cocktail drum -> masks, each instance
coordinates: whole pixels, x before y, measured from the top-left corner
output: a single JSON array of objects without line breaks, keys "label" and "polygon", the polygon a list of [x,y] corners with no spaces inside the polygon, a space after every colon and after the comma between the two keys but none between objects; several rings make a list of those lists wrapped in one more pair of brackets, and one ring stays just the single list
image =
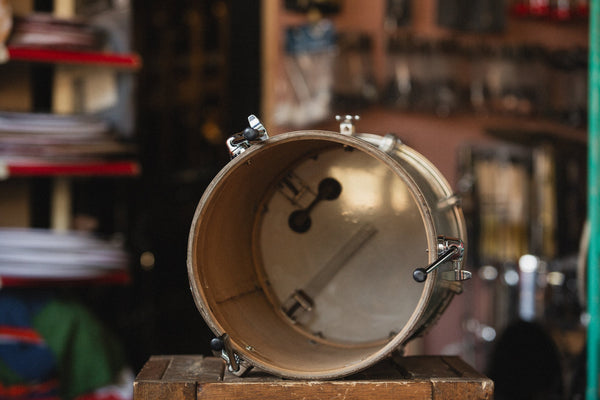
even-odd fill
[{"label": "cocktail drum", "polygon": [[282,377],[310,379],[329,379],[352,374],[372,365],[425,331],[441,314],[455,293],[460,293],[467,271],[462,270],[466,232],[464,218],[456,197],[437,169],[420,154],[390,136],[383,137],[369,134],[346,134],[324,131],[300,131],[277,135],[244,147],[243,151],[220,171],[207,188],[198,205],[189,234],[188,271],[193,295],[199,311],[217,337],[215,347],[228,362],[230,371],[239,374],[253,366]]}]

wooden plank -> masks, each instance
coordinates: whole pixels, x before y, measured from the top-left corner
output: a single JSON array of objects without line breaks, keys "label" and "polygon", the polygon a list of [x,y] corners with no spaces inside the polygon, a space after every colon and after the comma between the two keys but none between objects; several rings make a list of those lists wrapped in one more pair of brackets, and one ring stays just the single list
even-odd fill
[{"label": "wooden plank", "polygon": [[489,400],[493,399],[493,384],[491,380],[471,381],[459,380],[455,378],[439,378],[435,379],[432,379],[432,400]]},{"label": "wooden plank", "polygon": [[207,381],[216,382],[222,379],[224,364],[223,360],[212,358],[205,358],[201,356],[152,356],[138,375],[134,383],[134,400],[191,400],[196,399],[196,390],[199,382]]},{"label": "wooden plank", "polygon": [[419,356],[417,357],[395,357],[394,362],[400,368],[406,370],[410,378],[435,378],[439,377],[450,378],[465,378],[478,380],[481,379],[487,379],[484,375],[478,372],[468,364],[463,361],[458,357],[454,356]]},{"label": "wooden plank", "polygon": [[225,363],[222,359],[213,357],[185,356],[176,356],[176,362],[172,362],[161,379],[169,381],[176,380],[192,380],[196,382],[214,382],[222,380],[225,368]]},{"label": "wooden plank", "polygon": [[153,356],[139,373],[134,384],[134,400],[159,400],[163,399],[186,400],[216,400],[227,399],[248,400],[301,399],[305,398],[320,399],[343,398],[347,400],[359,399],[454,400],[493,399],[493,382],[457,357],[433,356],[405,357],[396,357],[385,360],[358,374],[348,377],[330,381],[316,380],[290,380],[274,376],[261,371],[252,370],[247,376],[239,377],[225,371],[225,364],[220,358],[196,356]]},{"label": "wooden plank", "polygon": [[153,380],[157,380],[161,379],[166,369],[170,363],[173,357],[153,356],[143,367],[139,373],[136,380],[139,381]]},{"label": "wooden plank", "polygon": [[331,399],[338,398],[348,400],[360,400],[371,399],[384,400],[401,399],[412,400],[432,398],[432,390],[431,383],[426,381],[297,381],[281,380],[283,381],[245,382],[240,381],[236,382],[212,383],[205,384],[198,388],[198,400],[223,400],[228,399],[261,400],[274,400],[285,399],[289,400],[312,399]]},{"label": "wooden plank", "polygon": [[432,386],[432,399],[437,400],[449,400],[453,399],[476,400],[493,399],[493,383],[490,379],[478,372],[468,364],[459,358],[454,356],[426,356],[424,357],[407,357],[399,358],[395,360],[398,364],[405,368],[412,377],[418,379],[429,379]]},{"label": "wooden plank", "polygon": [[445,355],[442,359],[448,366],[454,369],[459,372],[461,377],[465,378],[484,379],[489,379],[484,375],[477,371],[471,366],[458,357],[454,356],[449,357]]},{"label": "wooden plank", "polygon": [[134,400],[192,400],[196,399],[196,383],[192,381],[177,381],[167,382],[158,380],[156,381],[134,382]]}]

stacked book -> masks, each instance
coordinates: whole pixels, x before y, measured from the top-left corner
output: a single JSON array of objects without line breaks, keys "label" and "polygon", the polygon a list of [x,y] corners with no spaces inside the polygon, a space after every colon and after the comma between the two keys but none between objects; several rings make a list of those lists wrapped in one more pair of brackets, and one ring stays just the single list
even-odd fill
[{"label": "stacked book", "polygon": [[128,267],[130,262],[129,256],[120,241],[107,240],[91,234],[73,231],[63,232],[41,229],[19,228],[0,228],[0,287],[19,286],[31,286],[43,284],[88,283],[125,283],[129,281]]},{"label": "stacked book", "polygon": [[109,123],[104,119],[90,115],[68,115],[18,112],[0,112],[0,171],[0,177],[9,175],[30,174],[66,174],[79,172],[90,174],[116,174],[135,175],[139,170],[136,162],[127,161],[135,158],[135,145],[118,140],[111,134]]},{"label": "stacked book", "polygon": [[15,16],[12,23],[13,27],[8,43],[10,46],[37,47],[70,49],[74,50],[97,51],[102,49],[105,43],[105,37],[104,32],[100,29],[92,26],[84,20],[72,19],[65,19],[57,18],[50,14],[44,13],[34,13],[24,16]]}]

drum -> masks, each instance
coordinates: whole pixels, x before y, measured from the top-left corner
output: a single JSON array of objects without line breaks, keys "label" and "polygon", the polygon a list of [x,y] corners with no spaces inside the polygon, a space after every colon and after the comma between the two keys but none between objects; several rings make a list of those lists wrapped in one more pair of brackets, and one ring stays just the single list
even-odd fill
[{"label": "drum", "polygon": [[253,366],[278,376],[301,379],[329,379],[350,375],[374,364],[420,335],[440,316],[454,295],[462,290],[462,281],[471,275],[464,270],[466,227],[458,199],[438,170],[421,155],[391,135],[355,134],[353,119],[349,115],[341,122],[341,132],[307,130],[280,134],[269,138],[262,124],[251,115],[251,128],[227,140],[233,158],[216,176],[204,192],[193,218],[188,242],[188,270],[192,293],[200,313],[217,337],[211,344],[228,363],[230,371],[240,375]]}]

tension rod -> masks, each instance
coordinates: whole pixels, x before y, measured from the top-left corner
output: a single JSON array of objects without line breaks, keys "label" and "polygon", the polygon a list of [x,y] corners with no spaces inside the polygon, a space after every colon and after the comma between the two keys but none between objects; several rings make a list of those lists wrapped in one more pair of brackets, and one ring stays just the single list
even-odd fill
[{"label": "tension rod", "polygon": [[424,282],[427,278],[428,274],[433,271],[445,262],[453,259],[460,254],[460,248],[456,245],[451,245],[447,250],[442,253],[437,259],[426,268],[418,268],[413,271],[413,278],[418,282]]}]

